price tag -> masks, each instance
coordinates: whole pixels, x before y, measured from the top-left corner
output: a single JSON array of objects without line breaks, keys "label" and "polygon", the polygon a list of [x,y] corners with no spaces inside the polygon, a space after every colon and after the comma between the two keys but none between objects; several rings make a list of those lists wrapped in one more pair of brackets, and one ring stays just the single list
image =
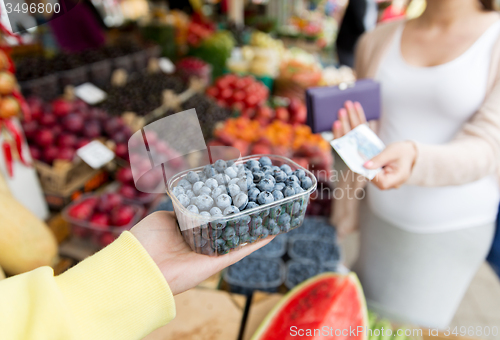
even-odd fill
[{"label": "price tag", "polygon": [[113,151],[112,151],[99,141],[93,141],[88,144],[82,147],[77,150],[77,155],[85,162],[94,169],[98,169],[114,159],[115,155]]},{"label": "price tag", "polygon": [[75,95],[90,105],[94,105],[101,102],[106,99],[107,95],[106,93],[91,83],[88,82],[81,85],[75,87],[74,90]]},{"label": "price tag", "polygon": [[158,63],[158,65],[162,72],[167,73],[165,74],[170,74],[175,72],[175,65],[167,58],[161,57],[163,58],[159,58]]}]

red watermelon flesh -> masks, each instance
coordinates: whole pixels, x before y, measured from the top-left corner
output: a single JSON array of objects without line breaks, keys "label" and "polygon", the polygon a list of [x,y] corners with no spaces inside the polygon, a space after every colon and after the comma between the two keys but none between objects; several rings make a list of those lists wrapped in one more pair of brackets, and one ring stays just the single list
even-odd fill
[{"label": "red watermelon flesh", "polygon": [[262,340],[313,339],[333,339],[366,340],[365,328],[357,328],[367,326],[368,319],[365,299],[359,281],[354,273],[343,275],[332,273],[325,273],[309,279],[289,292],[268,315],[251,340]]}]

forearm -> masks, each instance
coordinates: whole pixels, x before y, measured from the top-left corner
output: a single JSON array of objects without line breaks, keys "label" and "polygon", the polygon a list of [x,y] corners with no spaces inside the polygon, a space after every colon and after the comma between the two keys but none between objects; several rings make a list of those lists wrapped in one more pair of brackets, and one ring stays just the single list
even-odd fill
[{"label": "forearm", "polygon": [[58,277],[54,277],[51,267],[43,267],[30,272],[0,281],[0,338],[15,339],[140,339],[155,329],[166,324],[175,317],[175,307],[173,297],[168,285],[159,269],[142,246],[130,233],[126,232],[111,245],[77,265]]}]

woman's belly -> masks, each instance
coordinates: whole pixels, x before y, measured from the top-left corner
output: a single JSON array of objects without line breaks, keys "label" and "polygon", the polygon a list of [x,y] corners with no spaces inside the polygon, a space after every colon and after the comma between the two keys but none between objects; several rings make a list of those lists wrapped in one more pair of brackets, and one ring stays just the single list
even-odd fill
[{"label": "woman's belly", "polygon": [[381,218],[408,231],[427,233],[447,231],[482,225],[495,221],[498,210],[498,203],[500,199],[500,191],[498,183],[494,176],[489,176],[478,181],[458,186],[436,187],[430,188],[405,185],[398,189],[382,191],[369,182],[367,189],[367,202],[372,212]]}]

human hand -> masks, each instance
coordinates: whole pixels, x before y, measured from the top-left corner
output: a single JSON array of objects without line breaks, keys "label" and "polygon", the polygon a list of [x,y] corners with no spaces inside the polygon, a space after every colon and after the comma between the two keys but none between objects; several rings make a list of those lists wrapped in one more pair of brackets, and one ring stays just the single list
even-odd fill
[{"label": "human hand", "polygon": [[267,244],[273,239],[271,238],[247,245],[236,251],[231,252],[225,255],[214,257],[195,253],[185,241],[177,225],[174,212],[159,211],[149,215],[132,228],[130,231],[137,239],[147,251],[157,265],[167,281],[172,292],[175,295],[194,287],[204,280],[228,266],[236,262]]},{"label": "human hand", "polygon": [[377,174],[372,180],[372,183],[376,185],[379,189],[384,190],[398,188],[407,181],[411,174],[412,169],[417,156],[417,150],[415,144],[409,141],[402,142],[399,142],[388,145],[382,152],[364,164],[364,167],[368,169],[377,169],[382,167],[382,171]]},{"label": "human hand", "polygon": [[356,127],[362,124],[366,123],[366,117],[363,108],[359,102],[345,101],[345,107],[340,109],[338,113],[338,120],[335,121],[332,128],[335,139],[339,138],[343,136]]}]

